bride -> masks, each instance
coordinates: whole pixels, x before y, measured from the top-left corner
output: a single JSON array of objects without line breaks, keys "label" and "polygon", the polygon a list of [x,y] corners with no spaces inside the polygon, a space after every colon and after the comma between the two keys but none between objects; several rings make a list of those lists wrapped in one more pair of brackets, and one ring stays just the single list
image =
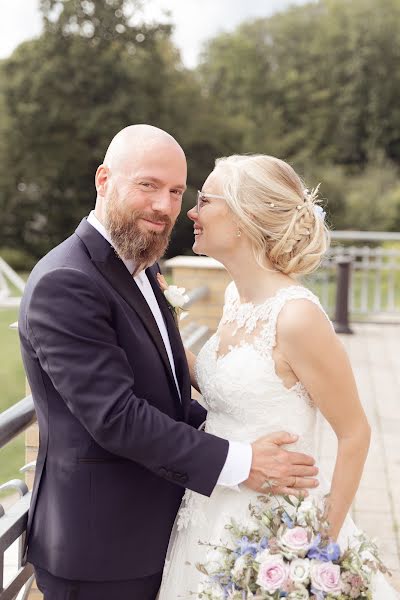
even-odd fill
[{"label": "bride", "polygon": [[[187,214],[194,223],[194,253],[212,256],[224,265],[233,279],[226,290],[223,314],[217,330],[201,350],[197,358],[188,352],[192,383],[202,394],[202,402],[208,411],[205,428],[208,433],[251,444],[262,435],[279,430],[291,431],[299,436],[295,450],[316,455],[316,422],[318,411],[329,422],[337,436],[338,448],[333,478],[330,484],[320,476],[320,486],[309,493],[322,496],[330,492],[328,511],[330,534],[344,548],[358,532],[348,513],[359,484],[370,441],[370,428],[359,399],[352,371],[344,349],[316,296],[297,282],[297,277],[311,272],[317,268],[327,248],[328,232],[324,222],[324,213],[317,203],[318,191],[308,192],[293,169],[286,163],[272,156],[255,155],[220,158],[198,195],[197,206]],[[172,533],[159,600],[189,599],[197,596],[203,575],[195,568],[196,563],[205,563],[207,547],[200,542],[218,544],[226,538],[225,524],[233,517],[242,522],[248,518],[248,507],[265,483],[260,472],[254,471],[240,486],[228,487],[216,486],[210,498],[187,490]],[[389,600],[400,598],[381,573],[374,577],[373,600]]]}]

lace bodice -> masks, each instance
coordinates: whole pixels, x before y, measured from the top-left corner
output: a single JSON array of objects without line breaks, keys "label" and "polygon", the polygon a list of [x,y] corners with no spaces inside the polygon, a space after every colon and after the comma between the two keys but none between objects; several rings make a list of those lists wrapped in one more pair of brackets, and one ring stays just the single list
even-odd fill
[{"label": "lace bodice", "polygon": [[[300,436],[297,448],[312,454],[314,448],[316,411],[304,386],[299,381],[288,389],[276,373],[273,352],[276,345],[276,331],[279,314],[285,304],[291,300],[306,299],[322,308],[317,297],[304,287],[294,285],[281,289],[273,296],[261,304],[241,303],[235,286],[232,281],[226,290],[223,315],[217,332],[208,340],[199,353],[195,367],[197,379],[202,393],[202,403],[208,411],[206,431],[232,440],[252,441],[265,434],[281,430],[294,432]],[[223,348],[221,342],[221,331],[227,332],[232,343]]]}]

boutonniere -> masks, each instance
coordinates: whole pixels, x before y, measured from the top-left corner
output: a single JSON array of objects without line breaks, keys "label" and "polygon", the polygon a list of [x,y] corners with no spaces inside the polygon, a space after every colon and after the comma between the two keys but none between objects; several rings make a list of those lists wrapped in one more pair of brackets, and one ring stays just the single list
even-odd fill
[{"label": "boutonniere", "polygon": [[157,279],[161,289],[168,303],[169,307],[173,313],[177,324],[179,320],[181,320],[187,316],[188,312],[182,310],[184,306],[189,300],[189,296],[185,292],[185,288],[180,288],[174,285],[169,285],[162,274],[157,273]]}]

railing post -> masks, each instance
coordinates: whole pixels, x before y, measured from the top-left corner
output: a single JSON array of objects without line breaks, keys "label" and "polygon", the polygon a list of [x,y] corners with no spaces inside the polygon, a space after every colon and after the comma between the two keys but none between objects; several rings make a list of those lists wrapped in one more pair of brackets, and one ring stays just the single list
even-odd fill
[{"label": "railing post", "polygon": [[336,300],[335,317],[333,322],[336,333],[347,334],[352,334],[353,332],[350,327],[349,322],[349,298],[351,273],[352,257],[342,255],[337,257],[337,277]]}]

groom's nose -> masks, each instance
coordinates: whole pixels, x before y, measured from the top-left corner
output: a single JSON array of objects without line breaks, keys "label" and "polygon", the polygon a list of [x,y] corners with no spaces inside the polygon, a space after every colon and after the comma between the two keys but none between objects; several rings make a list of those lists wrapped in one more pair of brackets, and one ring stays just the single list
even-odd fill
[{"label": "groom's nose", "polygon": [[152,198],[151,208],[152,206],[153,211],[161,213],[170,217],[172,213],[172,200],[170,196],[170,191],[161,191]]}]

